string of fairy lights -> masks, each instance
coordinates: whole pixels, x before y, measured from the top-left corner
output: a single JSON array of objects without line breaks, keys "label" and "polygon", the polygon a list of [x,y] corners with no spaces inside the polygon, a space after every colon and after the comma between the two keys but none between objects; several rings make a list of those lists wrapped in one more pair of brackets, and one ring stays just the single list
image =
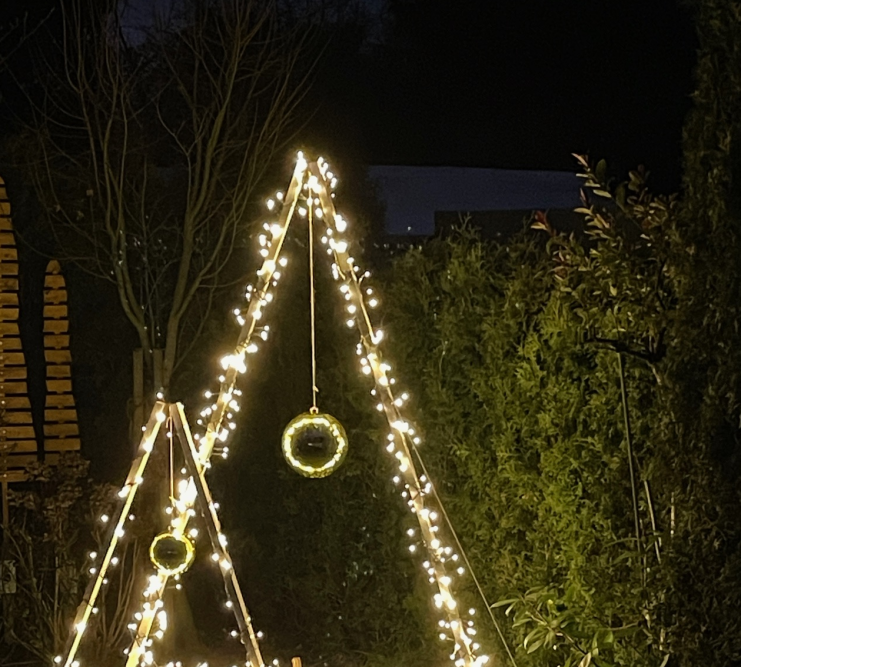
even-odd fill
[{"label": "string of fairy lights", "polygon": [[[265,665],[258,645],[263,633],[254,631],[216,513],[219,505],[213,502],[203,476],[214,456],[228,457],[227,441],[236,427],[235,416],[239,412],[241,392],[236,386],[239,375],[247,372],[247,360],[269,336],[269,326],[259,324],[288,259],[280,253],[293,216],[321,218],[327,227],[321,239],[331,260],[331,270],[345,303],[346,325],[360,334],[356,350],[360,373],[373,379],[372,398],[390,426],[384,447],[398,469],[392,479],[418,524],[407,531],[409,552],[423,556],[422,565],[434,590],[433,603],[440,612],[439,637],[453,643],[451,657],[456,667],[481,666],[488,661],[476,640],[475,609],[469,608],[464,616],[455,594],[455,583],[466,571],[459,554],[446,540],[440,521],[445,510],[437,503],[431,480],[416,470],[411,452],[422,443],[416,428],[400,413],[411,396],[395,390],[396,381],[379,345],[385,336],[382,329],[374,327],[368,310],[380,306],[379,296],[365,284],[371,273],[360,269],[351,254],[345,233],[349,224],[333,207],[337,180],[324,158],[310,163],[300,151],[288,190],[267,201],[268,210],[279,213],[275,222],[265,222],[258,238],[261,265],[255,283],[245,286],[246,307],[232,312],[241,329],[234,350],[222,358],[218,392],[205,391],[204,396],[213,402],[201,409],[196,423],[203,428],[203,435],[191,435],[180,404],[166,404],[161,394],[145,427],[137,455],[119,495],[124,500],[114,519],[102,515],[99,522],[113,526],[103,560],[90,568],[91,582],[76,615],[66,654],[56,657],[56,664],[79,667],[77,653],[92,616],[99,612],[95,605],[100,590],[108,583],[107,570],[117,564],[116,549],[125,534],[125,524],[133,519],[130,510],[155,441],[164,425],[170,439],[174,430],[189,443],[191,453],[166,513],[170,518],[167,533],[185,543],[197,537],[199,529],[190,526],[198,502],[202,515],[208,519],[214,560],[219,566],[227,591],[226,607],[234,612],[239,627],[229,632],[245,646],[248,665]],[[171,578],[178,590],[180,573],[155,566],[142,592],[143,602],[128,626],[134,635],[131,644],[123,650],[127,666],[155,666],[154,643],[162,639],[168,625],[163,596]],[[98,553],[89,554],[94,563]]]}]

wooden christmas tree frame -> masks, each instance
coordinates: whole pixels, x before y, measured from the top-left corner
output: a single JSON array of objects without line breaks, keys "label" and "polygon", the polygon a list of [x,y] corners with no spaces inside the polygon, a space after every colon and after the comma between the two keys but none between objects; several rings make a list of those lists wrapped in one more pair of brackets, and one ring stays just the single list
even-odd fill
[{"label": "wooden christmas tree frame", "polygon": [[[287,259],[281,256],[282,245],[295,214],[300,217],[321,220],[327,227],[321,239],[332,259],[331,270],[346,304],[346,326],[357,330],[360,338],[356,348],[361,373],[373,379],[372,397],[390,425],[384,450],[393,457],[399,472],[392,478],[417,521],[419,530],[409,529],[409,551],[425,553],[424,569],[435,588],[433,603],[441,611],[440,638],[453,640],[452,658],[457,666],[483,665],[489,657],[477,654],[474,621],[463,619],[453,589],[454,580],[466,572],[457,551],[445,543],[438,521],[445,512],[429,478],[415,467],[420,436],[399,411],[408,399],[407,393],[395,394],[390,365],[385,362],[379,346],[384,332],[373,327],[369,311],[380,303],[371,289],[363,285],[370,272],[361,272],[348,250],[347,223],[336,211],[333,202],[336,179],[323,158],[308,163],[300,152],[288,190],[267,202],[270,211],[278,210],[277,222],[264,224],[264,233],[259,235],[261,263],[255,284],[246,288],[247,309],[233,311],[241,328],[235,349],[222,359],[223,372],[214,403],[200,412],[207,421],[203,436],[192,436],[182,405],[167,403],[161,396],[143,430],[138,453],[120,493],[124,503],[112,526],[107,548],[99,565],[91,569],[92,579],[75,617],[73,633],[64,656],[57,657],[57,663],[78,666],[77,653],[127,520],[149,458],[162,426],[180,443],[189,477],[179,482],[178,497],[174,500],[168,532],[179,537],[187,534],[197,504],[212,541],[214,556],[222,573],[228,597],[227,607],[234,611],[238,624],[238,635],[245,648],[248,666],[264,666],[262,656],[226,545],[205,478],[212,456],[228,454],[224,443],[234,426],[232,413],[238,411],[236,380],[246,369],[246,355],[257,351],[258,338],[265,340],[269,328],[258,325]],[[159,637],[156,622],[170,576],[157,568],[143,592],[144,600],[135,617],[136,636],[127,652],[127,666],[153,664],[153,641]]]}]

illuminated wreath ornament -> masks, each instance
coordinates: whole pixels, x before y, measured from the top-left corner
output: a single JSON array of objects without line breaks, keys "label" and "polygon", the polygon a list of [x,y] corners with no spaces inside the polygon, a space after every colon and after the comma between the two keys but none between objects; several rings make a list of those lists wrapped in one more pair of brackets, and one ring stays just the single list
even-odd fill
[{"label": "illuminated wreath ornament", "polygon": [[342,424],[334,417],[326,413],[308,412],[299,415],[290,422],[285,429],[282,438],[282,448],[288,464],[302,475],[312,478],[320,478],[328,476],[341,465],[348,449],[348,440]]},{"label": "illuminated wreath ornament", "polygon": [[164,532],[155,537],[150,547],[150,560],[164,576],[170,577],[178,575],[186,571],[194,561],[195,549],[193,542],[187,537],[179,533]]}]

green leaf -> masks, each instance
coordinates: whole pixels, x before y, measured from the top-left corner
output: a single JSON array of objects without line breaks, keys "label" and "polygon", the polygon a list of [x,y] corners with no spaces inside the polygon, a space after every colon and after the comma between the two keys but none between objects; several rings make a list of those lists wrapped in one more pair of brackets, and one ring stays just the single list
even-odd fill
[{"label": "green leaf", "polygon": [[545,640],[546,639],[542,638],[533,643],[527,647],[526,652],[530,654],[537,650],[544,644]]},{"label": "green leaf", "polygon": [[495,602],[490,606],[493,608],[501,607],[507,605],[511,605],[519,601],[519,598],[509,598],[511,599],[506,599]]},{"label": "green leaf", "polygon": [[598,161],[595,170],[595,174],[597,179],[602,183],[606,182],[607,174],[607,165],[606,160],[602,159]]}]

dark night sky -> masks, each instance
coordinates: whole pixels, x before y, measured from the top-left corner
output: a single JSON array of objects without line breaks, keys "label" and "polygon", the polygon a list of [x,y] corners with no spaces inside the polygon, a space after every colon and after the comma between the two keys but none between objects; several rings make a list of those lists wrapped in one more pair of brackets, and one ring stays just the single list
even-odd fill
[{"label": "dark night sky", "polygon": [[676,2],[555,1],[518,3],[499,0],[431,0],[395,3],[381,52],[356,63],[340,60],[333,49],[323,66],[316,90],[320,106],[313,126],[327,136],[333,150],[372,164],[435,165],[568,170],[576,169],[571,153],[588,153],[593,157],[604,157],[621,172],[643,162],[652,173],[652,184],[659,190],[675,190],[679,184],[681,127],[690,103],[696,42],[690,14]]},{"label": "dark night sky", "polygon": [[[353,30],[336,31],[321,63],[309,103],[316,112],[308,131],[334,156],[364,164],[462,166],[544,170],[575,170],[574,152],[606,158],[619,174],[643,162],[652,174],[651,184],[658,190],[676,190],[679,184],[681,127],[690,104],[696,40],[689,10],[678,0],[534,0],[519,3],[506,0],[359,0],[372,20],[375,39],[359,48]],[[31,26],[57,4],[52,0],[36,0],[10,8],[5,24],[27,15]],[[144,15],[175,0],[131,0],[135,13]],[[305,5],[321,5],[313,0],[294,0]],[[52,27],[58,16],[57,10],[47,23]],[[27,58],[25,48],[17,56]]]}]

